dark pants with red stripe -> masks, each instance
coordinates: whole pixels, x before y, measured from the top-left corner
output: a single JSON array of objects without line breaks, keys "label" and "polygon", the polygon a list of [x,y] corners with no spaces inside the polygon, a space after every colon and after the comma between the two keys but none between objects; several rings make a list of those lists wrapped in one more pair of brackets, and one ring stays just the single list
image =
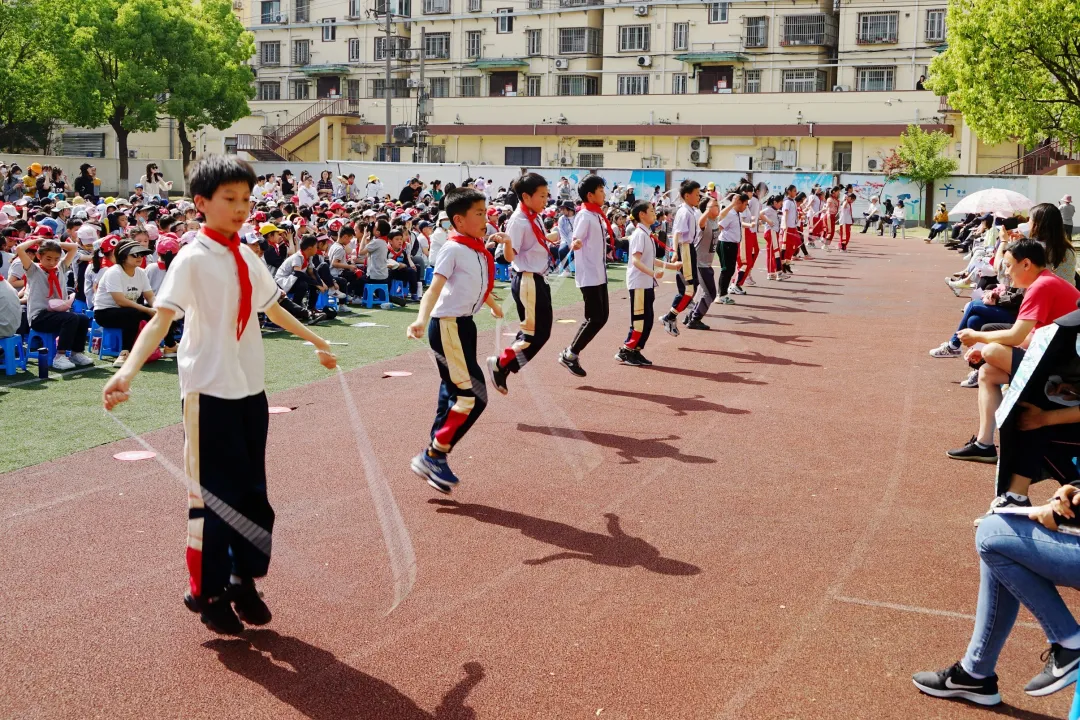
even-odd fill
[{"label": "dark pants with red stripe", "polygon": [[437,358],[441,381],[436,416],[431,431],[431,446],[436,451],[448,453],[469,430],[487,405],[487,390],[483,373],[476,360],[477,344],[477,330],[472,316],[431,318],[428,328],[429,343]]},{"label": "dark pants with red stripe", "polygon": [[697,255],[695,246],[688,243],[682,243],[678,245],[679,253],[677,260],[682,262],[682,266],[676,275],[677,294],[673,300],[670,315],[677,315],[686,309],[690,304],[697,290],[698,283]]},{"label": "dark pants with red stripe", "polygon": [[[198,393],[189,393],[183,400],[183,421],[185,433],[184,461],[186,474],[198,489],[208,491],[243,516],[268,532],[272,531],[275,515],[267,497],[265,459],[269,417],[266,393],[262,393],[238,399],[225,399]],[[224,593],[231,575],[246,579],[265,576],[271,559],[206,506],[202,496],[189,493],[187,564],[192,595],[198,598],[214,598]]]},{"label": "dark pants with red stripe", "polygon": [[631,311],[631,324],[629,333],[624,345],[628,349],[641,351],[650,337],[652,327],[654,323],[654,308],[655,291],[652,287],[645,289],[631,289],[629,298]]},{"label": "dark pants with red stripe", "polygon": [[537,354],[550,338],[553,320],[553,313],[549,286],[542,275],[534,273],[520,273],[514,270],[511,282],[511,291],[516,304],[520,322],[520,328],[514,342],[502,352],[498,361],[499,367],[503,370],[517,373]]}]

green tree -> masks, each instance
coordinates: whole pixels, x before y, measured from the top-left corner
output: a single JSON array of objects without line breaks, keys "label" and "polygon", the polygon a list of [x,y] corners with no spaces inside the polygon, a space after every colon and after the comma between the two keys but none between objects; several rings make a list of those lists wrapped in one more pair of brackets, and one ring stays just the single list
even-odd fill
[{"label": "green tree", "polygon": [[957,162],[943,154],[952,140],[948,134],[941,131],[924,132],[918,125],[910,125],[901,136],[901,142],[885,160],[883,166],[887,181],[906,180],[916,185],[919,191],[919,202],[925,216],[926,210],[925,203],[927,186],[954,173],[958,166]]},{"label": "green tree", "polygon": [[948,49],[932,62],[928,87],[942,97],[947,95],[950,106],[962,112],[966,121],[986,143],[1018,140],[1031,147],[1050,136],[1067,141],[1080,140],[1080,39],[1074,29],[1080,26],[1080,4],[1074,0],[950,0],[947,17]]},{"label": "green tree", "polygon": [[229,0],[202,0],[193,10],[191,27],[192,39],[176,49],[168,59],[167,83],[168,97],[161,110],[177,121],[185,175],[192,156],[193,139],[202,127],[211,126],[222,130],[249,114],[248,100],[254,98],[253,73],[246,63],[255,52],[253,37],[233,14]]},{"label": "green tree", "polygon": [[48,149],[58,109],[57,99],[63,86],[55,59],[49,51],[50,42],[58,28],[55,15],[46,3],[29,0],[8,0],[0,3],[0,56],[5,59],[0,65],[0,149],[11,153],[24,150],[43,151]]}]

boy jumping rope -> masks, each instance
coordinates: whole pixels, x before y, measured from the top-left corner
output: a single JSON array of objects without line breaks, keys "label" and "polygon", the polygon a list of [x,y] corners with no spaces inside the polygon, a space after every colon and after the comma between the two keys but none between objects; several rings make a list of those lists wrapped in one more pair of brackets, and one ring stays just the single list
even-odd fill
[{"label": "boy jumping rope", "polygon": [[[436,356],[441,380],[436,416],[432,427],[429,446],[412,459],[411,469],[441,493],[450,493],[459,480],[449,468],[447,456],[477,420],[487,405],[487,389],[483,373],[476,360],[477,331],[473,316],[486,304],[495,318],[502,318],[502,312],[492,292],[494,281],[494,258],[484,245],[487,221],[485,196],[477,190],[463,188],[445,195],[445,211],[454,226],[435,263],[433,278],[420,303],[417,319],[407,329],[407,338],[421,339],[426,326],[429,343]],[[509,236],[497,232],[489,238],[504,244],[504,253],[511,250]]]},{"label": "boy jumping rope", "polygon": [[656,219],[655,210],[650,202],[642,200],[635,203],[631,210],[631,217],[636,225],[629,242],[630,265],[627,276],[627,285],[630,295],[631,324],[627,339],[615,357],[620,363],[634,366],[653,365],[641,352],[649,338],[654,321],[653,306],[657,282],[663,275],[663,269],[680,270],[680,262],[666,262],[656,258],[656,245],[648,230]]},{"label": "boy jumping rope", "polygon": [[506,382],[508,373],[517,373],[537,354],[550,338],[553,316],[550,289],[546,281],[550,257],[548,244],[558,244],[559,232],[546,233],[538,213],[546,207],[549,195],[546,178],[536,173],[526,173],[511,186],[520,199],[518,207],[507,222],[506,232],[512,242],[504,248],[505,257],[513,264],[511,291],[516,304],[521,325],[515,341],[497,357],[488,357],[487,362],[493,385],[501,394],[508,394]]},{"label": "boy jumping rope", "polygon": [[270,534],[275,517],[266,494],[265,452],[268,427],[268,406],[265,392],[263,343],[257,313],[262,312],[276,325],[315,345],[318,361],[330,370],[337,365],[328,343],[305,327],[277,303],[280,292],[264,263],[239,240],[238,230],[245,222],[256,177],[250,164],[229,156],[207,155],[191,166],[188,186],[196,206],[207,219],[195,239],[180,252],[170,266],[155,302],[156,313],[141,333],[124,364],[103,388],[103,402],[107,411],[129,399],[132,382],[150,354],[156,350],[175,319],[186,318],[177,358],[185,434],[184,465],[189,487],[186,561],[191,581],[183,602],[215,633],[240,634],[246,624],[265,625],[272,615],[255,588],[254,580],[267,574],[270,557],[205,506],[203,491],[216,497]]},{"label": "boy jumping rope", "polygon": [[705,217],[697,207],[700,200],[700,184],[692,180],[685,180],[681,183],[679,191],[683,202],[676,213],[673,225],[673,259],[681,263],[682,269],[676,276],[677,292],[670,309],[661,320],[668,333],[674,336],[679,336],[677,320],[679,314],[689,306],[697,290],[698,282],[695,246],[705,223]]}]

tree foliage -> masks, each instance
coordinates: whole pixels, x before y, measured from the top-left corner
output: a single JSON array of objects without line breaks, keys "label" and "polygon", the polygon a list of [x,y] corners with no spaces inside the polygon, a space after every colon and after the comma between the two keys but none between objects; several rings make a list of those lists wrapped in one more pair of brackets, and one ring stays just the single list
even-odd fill
[{"label": "tree foliage", "polygon": [[941,131],[924,132],[918,125],[910,125],[901,136],[901,142],[883,162],[883,170],[888,181],[904,179],[916,185],[919,190],[920,203],[925,200],[925,188],[938,180],[949,176],[957,170],[958,164],[954,159],[943,155],[946,149],[953,139],[946,133]]},{"label": "tree foliage", "polygon": [[1080,4],[1074,0],[950,0],[947,17],[948,49],[931,64],[928,88],[948,98],[950,106],[963,113],[966,122],[988,143],[1018,140],[1031,147],[1049,136],[1068,141],[1080,140],[1080,38],[1075,29],[1080,26]]},{"label": "tree foliage", "polygon": [[32,0],[8,0],[0,3],[0,56],[5,60],[0,65],[0,149],[10,152],[25,150],[42,151],[47,148],[58,111],[58,100],[62,85],[52,81],[59,74],[55,58],[49,51],[49,42],[57,30],[56,16],[48,8],[48,4]]}]

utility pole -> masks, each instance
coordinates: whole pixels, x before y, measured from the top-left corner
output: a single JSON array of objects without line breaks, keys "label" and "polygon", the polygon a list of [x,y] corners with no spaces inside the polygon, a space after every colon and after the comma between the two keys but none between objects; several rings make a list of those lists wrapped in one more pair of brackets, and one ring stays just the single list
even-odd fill
[{"label": "utility pole", "polygon": [[385,38],[385,101],[386,105],[385,140],[386,147],[384,160],[390,161],[390,146],[392,142],[392,109],[391,105],[392,93],[392,54],[393,50],[391,37],[392,27],[391,23],[393,12],[392,3],[397,0],[383,0],[386,9]]},{"label": "utility pole", "polygon": [[426,47],[425,39],[426,35],[426,29],[422,27],[420,31],[419,70],[419,86],[417,94],[417,129],[414,144],[413,162],[425,162],[423,145],[424,140],[420,135],[423,130],[426,110],[426,101],[427,97],[424,79]]}]

